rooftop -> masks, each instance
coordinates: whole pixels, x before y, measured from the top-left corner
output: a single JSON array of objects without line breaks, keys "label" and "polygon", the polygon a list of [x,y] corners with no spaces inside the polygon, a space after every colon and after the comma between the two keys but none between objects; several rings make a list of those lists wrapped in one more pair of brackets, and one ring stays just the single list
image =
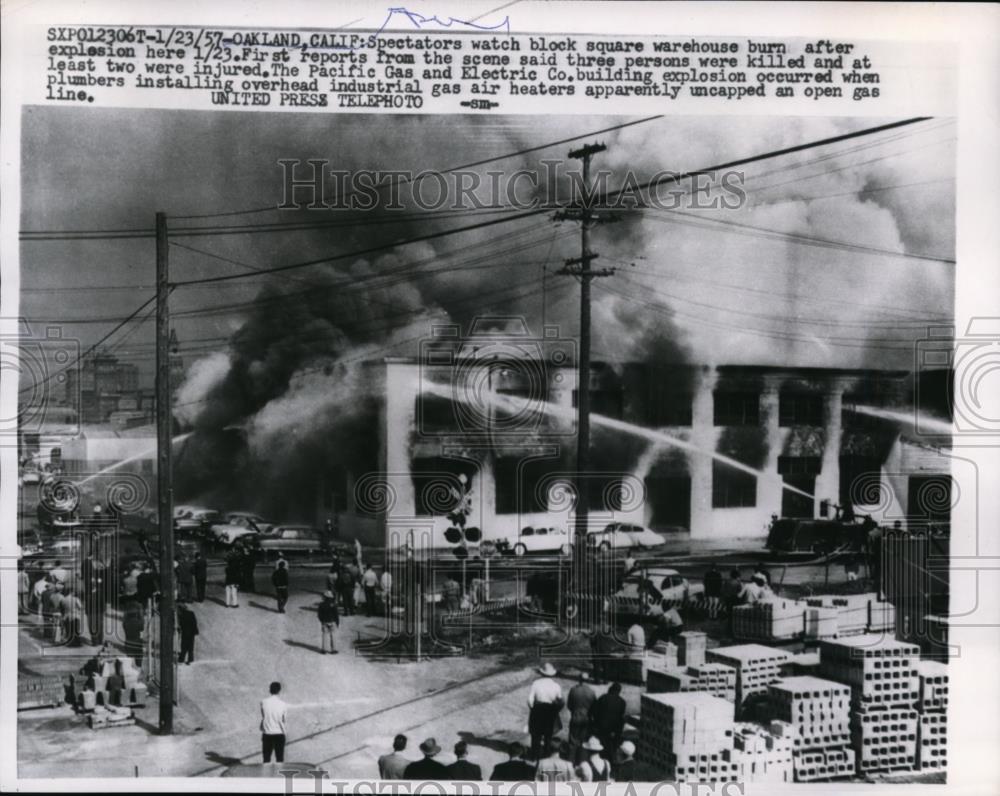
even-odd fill
[{"label": "rooftop", "polygon": [[785,677],[776,682],[771,684],[770,688],[786,691],[809,691],[836,690],[846,692],[850,692],[850,687],[841,683],[811,676],[795,676],[793,677]]},{"label": "rooftop", "polygon": [[788,659],[792,657],[789,652],[759,644],[745,644],[716,648],[708,651],[708,654],[740,660],[747,660],[761,658],[773,658]]}]

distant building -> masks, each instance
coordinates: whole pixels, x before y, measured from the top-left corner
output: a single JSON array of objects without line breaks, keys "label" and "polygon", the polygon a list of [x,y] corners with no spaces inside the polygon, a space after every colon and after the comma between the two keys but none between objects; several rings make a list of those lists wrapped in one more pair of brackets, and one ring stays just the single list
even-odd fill
[{"label": "distant building", "polygon": [[[65,403],[70,406],[79,405],[80,421],[84,424],[98,424],[106,422],[112,413],[128,408],[134,410],[133,402],[138,402],[139,388],[139,369],[135,364],[123,362],[110,353],[97,351],[83,358],[78,368],[72,368],[66,371],[65,390]],[[127,407],[120,406],[125,400]]]}]

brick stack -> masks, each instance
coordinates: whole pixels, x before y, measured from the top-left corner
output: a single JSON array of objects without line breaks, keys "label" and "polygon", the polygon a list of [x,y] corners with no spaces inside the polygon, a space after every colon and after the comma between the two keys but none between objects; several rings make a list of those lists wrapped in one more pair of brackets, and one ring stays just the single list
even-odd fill
[{"label": "brick stack", "polygon": [[934,661],[919,661],[918,666],[919,694],[917,705],[919,719],[917,743],[917,768],[921,771],[942,771],[947,769],[947,722],[948,682],[947,665]]},{"label": "brick stack", "polygon": [[757,693],[765,693],[770,684],[781,678],[781,665],[788,662],[792,656],[788,652],[757,644],[747,644],[712,649],[707,651],[707,660],[720,663],[733,667],[737,671],[736,690],[737,713],[748,696]]},{"label": "brick stack", "polygon": [[85,687],[88,679],[85,675],[74,675],[71,679],[74,703],[84,711],[91,711],[100,706],[111,706],[111,693],[107,689],[107,680],[114,673],[116,660],[121,663],[124,687],[120,696],[121,704],[125,706],[145,705],[148,693],[146,684],[140,681],[141,671],[136,668],[131,657],[124,656],[116,658],[105,658],[100,661],[100,670],[98,674],[93,675],[94,685],[93,692]]},{"label": "brick stack", "polygon": [[66,698],[65,685],[65,680],[61,675],[34,677],[19,675],[18,680],[18,689],[17,710],[22,710],[43,707],[52,707],[64,704]]},{"label": "brick stack", "polygon": [[699,666],[705,662],[705,656],[707,636],[704,632],[687,631],[679,634],[678,639],[678,662],[680,666],[694,667]]},{"label": "brick stack", "polygon": [[806,604],[798,601],[776,599],[776,600],[743,606],[738,606],[733,609],[733,634],[738,639],[770,641],[795,639],[802,634]]},{"label": "brick stack", "polygon": [[793,778],[793,741],[791,736],[772,731],[759,725],[751,724],[737,724],[734,736],[734,748],[728,755],[738,766],[739,778],[740,782],[791,782]]},{"label": "brick stack", "polygon": [[668,779],[680,781],[705,781],[720,782],[737,781],[739,777],[739,766],[731,757],[734,741],[733,705],[725,700],[703,693],[643,694],[641,702],[640,735],[636,750],[638,759],[664,772]]},{"label": "brick stack", "polygon": [[807,639],[824,639],[838,637],[838,612],[835,606],[810,606],[804,609],[803,630],[803,636]]},{"label": "brick stack", "polygon": [[704,692],[731,702],[735,702],[736,686],[736,671],[732,667],[718,663],[704,663],[698,666],[657,670],[651,668],[647,673],[647,693]]},{"label": "brick stack", "polygon": [[[818,638],[838,637],[868,633],[894,632],[895,624],[895,610],[891,603],[880,601],[877,594],[872,592],[852,595],[817,595],[806,600],[807,605],[813,609],[833,609],[836,613],[836,629],[834,633],[816,636]],[[807,608],[807,636],[808,630],[809,612]]]},{"label": "brick stack", "polygon": [[916,760],[918,715],[914,707],[919,695],[917,669],[919,649],[916,645],[897,641],[883,635],[864,635],[845,639],[821,642],[821,675],[851,686],[853,707],[851,722],[852,743],[856,753],[858,773],[915,768]]},{"label": "brick stack", "polygon": [[832,681],[809,676],[784,678],[769,686],[768,706],[771,718],[790,724],[793,728],[794,746],[796,750],[847,746],[850,742],[850,709],[851,691],[848,686]]},{"label": "brick stack", "polygon": [[855,753],[853,749],[845,747],[797,751],[793,753],[793,765],[796,782],[825,781],[832,779],[852,776],[855,772]]}]

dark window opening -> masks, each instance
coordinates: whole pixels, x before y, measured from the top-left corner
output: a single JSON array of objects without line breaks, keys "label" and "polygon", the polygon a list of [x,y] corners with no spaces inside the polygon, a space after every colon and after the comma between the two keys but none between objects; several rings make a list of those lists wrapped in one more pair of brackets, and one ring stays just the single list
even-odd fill
[{"label": "dark window opening", "polygon": [[423,393],[417,396],[415,409],[417,427],[423,432],[438,432],[459,430],[459,423],[456,413],[456,405],[452,400],[440,396]]},{"label": "dark window opening", "polygon": [[[624,413],[624,395],[621,389],[605,390],[593,390],[589,392],[591,412],[610,418],[621,419]],[[578,391],[574,390],[572,394],[572,402],[575,409],[578,405]]]},{"label": "dark window opening", "polygon": [[865,456],[841,456],[839,460],[839,499],[842,506],[861,504],[882,504],[881,462],[877,458]]},{"label": "dark window opening", "polygon": [[519,514],[542,513],[548,511],[547,498],[544,487],[545,483],[544,470],[553,466],[550,460],[525,460],[514,457],[500,457],[494,462],[495,510],[497,514]]},{"label": "dark window opening", "polygon": [[777,464],[778,473],[782,475],[809,475],[814,476],[820,473],[821,467],[821,458],[809,456],[779,456]]},{"label": "dark window opening", "polygon": [[779,425],[783,427],[806,425],[804,426],[822,426],[824,421],[823,417],[824,400],[822,395],[790,392],[779,394]]},{"label": "dark window opening", "polygon": [[713,508],[756,507],[757,479],[754,475],[719,462],[713,462],[712,501]]},{"label": "dark window opening", "polygon": [[651,474],[645,478],[646,497],[651,509],[650,525],[654,528],[673,526],[684,528],[690,528],[691,480],[689,476],[664,476]]},{"label": "dark window opening", "polygon": [[753,392],[717,391],[713,393],[714,425],[723,426],[758,425],[760,420],[759,403],[759,393]]},{"label": "dark window opening", "polygon": [[645,419],[648,424],[654,427],[673,426],[691,426],[693,397],[691,393],[658,391],[650,396]]},{"label": "dark window opening", "polygon": [[788,518],[813,518],[815,514],[815,475],[803,474],[783,474],[783,481],[784,485],[792,488],[783,488],[782,501],[782,516]]},{"label": "dark window opening", "polygon": [[[457,508],[463,495],[468,490],[477,471],[476,465],[469,461],[440,457],[414,458],[411,465],[411,478],[414,490],[414,506],[416,516],[446,516]],[[465,475],[465,484],[460,478]]]}]

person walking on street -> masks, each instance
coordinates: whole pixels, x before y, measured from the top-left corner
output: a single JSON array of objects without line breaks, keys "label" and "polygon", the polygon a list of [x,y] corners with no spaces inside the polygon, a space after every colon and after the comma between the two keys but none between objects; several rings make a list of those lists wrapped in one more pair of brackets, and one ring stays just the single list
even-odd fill
[{"label": "person walking on street", "polygon": [[512,742],[508,748],[508,760],[495,766],[490,776],[489,782],[520,782],[533,781],[536,774],[536,767],[530,764],[524,760],[525,748],[520,742]]},{"label": "person walking on street", "polygon": [[274,586],[276,596],[278,613],[285,613],[285,605],[287,604],[289,593],[289,574],[286,561],[282,559],[272,574],[272,582]]},{"label": "person walking on street", "polygon": [[225,567],[225,583],[226,607],[238,607],[239,603],[238,599],[241,576],[241,571],[239,559],[235,553],[231,553],[227,559]]},{"label": "person walking on street", "polygon": [[606,693],[596,700],[591,710],[592,727],[595,737],[591,740],[598,740],[605,754],[610,757],[619,746],[624,729],[626,713],[626,702],[620,695],[622,689],[620,683],[613,682]]},{"label": "person walking on street", "polygon": [[137,598],[140,602],[145,613],[152,609],[152,601],[158,590],[157,585],[157,578],[149,562],[144,562],[142,571],[137,578]]},{"label": "person walking on street", "polygon": [[181,555],[178,561],[175,569],[178,595],[178,599],[186,601],[191,600],[193,596],[194,576],[192,564],[185,556]]},{"label": "person walking on street", "polygon": [[249,594],[256,592],[255,572],[256,566],[255,552],[245,545],[241,545],[241,554],[239,559],[240,563],[241,576],[239,585],[241,590]]},{"label": "person walking on street", "polygon": [[362,585],[364,590],[367,616],[371,617],[375,615],[375,608],[376,592],[378,584],[378,578],[372,566],[369,564],[365,569],[362,578]]},{"label": "person walking on street", "polygon": [[410,763],[404,771],[404,778],[408,780],[441,781],[448,781],[450,778],[447,767],[433,758],[442,751],[435,738],[431,737],[422,742],[419,747],[424,756],[421,760]]},{"label": "person walking on street", "polygon": [[280,682],[275,681],[270,684],[269,688],[270,696],[262,700],[260,704],[261,719],[260,728],[262,735],[262,755],[264,763],[269,763],[273,754],[277,763],[283,763],[286,737],[287,704],[279,697],[282,687]]},{"label": "person walking on street", "polygon": [[578,752],[584,743],[590,735],[590,711],[597,698],[596,694],[587,682],[585,673],[581,672],[577,683],[570,690],[567,697],[567,707],[570,714],[568,740],[572,750],[573,762],[579,762]]},{"label": "person walking on street", "polygon": [[543,752],[547,750],[551,741],[557,730],[556,724],[559,720],[559,714],[564,704],[560,686],[552,679],[557,672],[551,663],[547,663],[537,671],[543,676],[533,682],[528,696],[529,718],[528,727],[531,738],[531,757],[537,762]]},{"label": "person walking on street", "polygon": [[332,591],[327,590],[323,595],[323,599],[319,605],[317,610],[319,621],[321,625],[321,650],[323,654],[327,654],[327,643],[329,642],[329,651],[332,655],[337,653],[335,642],[335,631],[339,624],[339,615],[336,598]]},{"label": "person walking on street", "polygon": [[378,760],[379,775],[381,780],[395,781],[405,779],[405,770],[412,761],[405,757],[402,753],[406,749],[408,741],[407,736],[402,734],[397,734],[393,741],[393,752],[381,756]]},{"label": "person walking on street", "polygon": [[609,752],[598,738],[592,736],[582,747],[588,755],[577,768],[581,782],[612,782],[611,771],[611,763],[602,755]]},{"label": "person walking on street", "polygon": [[177,605],[177,629],[181,639],[181,644],[178,662],[188,665],[194,661],[194,646],[195,638],[199,633],[197,618],[188,606],[187,600],[181,599]]},{"label": "person walking on street", "polygon": [[535,779],[538,782],[569,782],[576,780],[576,774],[574,766],[569,759],[574,753],[570,743],[553,740],[548,750],[548,755],[538,762]]},{"label": "person walking on street", "polygon": [[480,766],[467,760],[467,743],[464,741],[459,741],[454,745],[455,762],[446,767],[451,780],[462,781],[478,782],[483,780],[482,772]]},{"label": "person walking on street", "polygon": [[207,562],[200,552],[196,552],[194,556],[194,560],[192,564],[192,569],[196,590],[196,598],[197,602],[202,603],[205,599],[207,580]]}]

